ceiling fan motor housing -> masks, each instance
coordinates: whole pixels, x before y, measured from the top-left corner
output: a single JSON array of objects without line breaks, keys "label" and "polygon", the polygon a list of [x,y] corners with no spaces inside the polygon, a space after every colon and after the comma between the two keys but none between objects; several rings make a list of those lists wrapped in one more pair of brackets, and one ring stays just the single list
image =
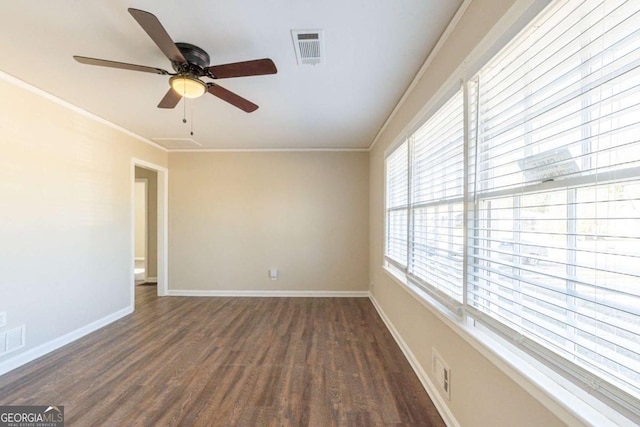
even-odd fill
[{"label": "ceiling fan motor housing", "polygon": [[197,76],[201,76],[205,75],[205,68],[209,66],[210,62],[210,58],[207,52],[199,47],[188,43],[175,43],[178,48],[188,63],[184,64],[176,62],[172,62],[172,66],[175,71],[179,73],[188,73]]}]

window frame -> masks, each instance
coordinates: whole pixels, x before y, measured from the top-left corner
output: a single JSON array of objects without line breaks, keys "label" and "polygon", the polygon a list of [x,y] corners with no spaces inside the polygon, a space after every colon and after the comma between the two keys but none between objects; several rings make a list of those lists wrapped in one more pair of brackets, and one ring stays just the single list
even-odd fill
[{"label": "window frame", "polygon": [[[467,301],[467,280],[471,257],[469,241],[475,237],[469,232],[478,212],[475,207],[477,200],[475,194],[469,190],[470,175],[472,168],[469,162],[470,119],[469,102],[469,85],[476,73],[503,47],[550,2],[523,10],[519,18],[515,18],[511,26],[489,46],[481,46],[482,53],[474,52],[471,66],[467,62],[455,72],[458,77],[450,78],[443,87],[448,85],[450,89],[439,90],[429,103],[412,123],[407,127],[409,131],[403,133],[403,139],[409,139],[411,134],[437,111],[433,104],[445,104],[449,99],[456,79],[461,79],[464,92],[464,121],[465,125],[464,136],[464,193],[462,198],[464,203],[463,216],[464,227],[463,262],[463,278],[464,282],[463,301],[459,306],[453,305],[418,278],[412,276],[408,271],[409,259],[404,269],[396,270],[393,263],[385,264],[386,270],[395,280],[409,287],[412,294],[420,299],[431,310],[436,309],[439,313],[443,312],[448,323],[454,322],[457,328],[466,331],[465,334],[476,334],[468,329],[468,324],[484,333],[499,334],[488,339],[504,339],[507,346],[514,345],[526,351],[538,345],[518,336],[514,337],[511,329],[503,330],[499,327],[494,328],[489,321],[486,326],[476,324],[484,315],[469,308]],[[517,192],[538,191],[571,187],[571,191],[575,191],[578,186],[584,186],[594,182],[602,184],[603,180],[595,174],[590,176],[582,176],[560,181],[553,181],[534,184],[524,189],[520,188]],[[554,369],[569,375],[562,379],[576,380],[593,388],[589,392],[601,387],[598,377],[583,370],[578,366],[573,366],[560,363],[554,363],[556,356],[551,354],[547,359],[551,361]],[[600,394],[597,399],[619,411],[624,416],[634,415],[617,406],[619,400]],[[616,182],[622,182],[626,179],[639,177],[640,168],[616,173]],[[514,192],[504,189],[491,193],[483,193],[481,197],[497,197],[501,195],[510,195]],[[395,148],[393,144],[385,153],[385,183],[386,181],[386,158]],[[545,354],[546,348],[535,348],[536,354]],[[408,234],[412,232],[410,219],[408,219]],[[411,202],[409,202],[408,216],[411,216]],[[407,237],[407,247],[410,243],[410,236]],[[415,289],[412,285],[418,285],[420,289]],[[619,390],[613,390],[614,397]],[[411,178],[409,178],[409,187],[411,187]],[[386,202],[386,187],[384,201]],[[427,110],[428,114],[423,113]]]},{"label": "window frame", "polygon": [[[384,201],[385,223],[384,252],[383,256],[384,262],[403,274],[405,279],[416,285],[449,310],[456,313],[459,318],[462,314],[462,306],[465,296],[462,288],[461,302],[457,300],[422,278],[412,272],[411,245],[411,237],[414,232],[413,211],[427,206],[446,205],[455,202],[463,205],[461,213],[463,217],[462,226],[462,263],[461,276],[465,277],[465,264],[466,236],[464,200],[466,196],[466,158],[464,151],[466,144],[466,137],[467,127],[463,120],[462,158],[463,162],[462,171],[461,196],[425,203],[413,203],[412,198],[413,172],[412,153],[414,142],[414,135],[435,115],[449,102],[452,97],[459,93],[462,98],[463,113],[466,108],[465,87],[460,79],[449,86],[441,97],[434,103],[427,106],[426,112],[420,115],[419,119],[415,120],[407,132],[403,132],[385,152],[384,157],[384,178],[385,186]],[[408,175],[407,198],[406,212],[407,216],[407,247],[406,251],[407,257],[406,263],[402,264],[391,258],[387,255],[388,229],[387,217],[390,211],[395,210],[387,208],[388,192],[388,160],[405,142],[407,146],[407,155]]]},{"label": "window frame", "polygon": [[398,212],[407,211],[407,236],[405,236],[405,254],[407,254],[408,246],[409,229],[408,216],[410,193],[409,195],[410,169],[408,159],[406,163],[407,171],[407,179],[406,204],[392,207],[387,206],[390,189],[389,188],[388,174],[390,169],[389,160],[390,156],[397,152],[405,144],[407,144],[407,158],[409,155],[409,145],[408,138],[404,137],[392,145],[393,149],[388,151],[385,155],[384,162],[384,221],[385,231],[383,251],[384,251],[383,258],[385,262],[404,272],[407,272],[407,262],[403,264],[393,258],[389,253],[390,230],[389,217],[392,212]]},{"label": "window frame", "polygon": [[[459,120],[453,116],[454,126],[445,128],[449,131],[455,131],[458,125],[462,125],[462,139],[460,147],[454,146],[454,150],[460,149],[460,153],[453,155],[461,158],[461,167],[462,179],[458,186],[460,191],[459,195],[424,201],[414,201],[415,195],[418,191],[414,186],[417,182],[414,178],[421,159],[415,153],[416,144],[424,141],[418,141],[416,134],[422,131],[424,127],[441,114],[446,112],[444,108],[454,104],[454,97],[459,96],[462,108],[464,113],[464,90],[461,85],[453,88],[452,92],[445,102],[439,104],[412,134],[409,138],[409,192],[410,196],[408,216],[409,220],[407,274],[407,278],[423,288],[442,303],[454,311],[458,311],[463,302],[464,294],[464,289],[462,285],[459,286],[460,296],[459,300],[452,296],[453,290],[447,289],[437,280],[433,277],[420,277],[417,269],[426,267],[427,262],[418,264],[415,258],[417,251],[415,247],[416,231],[416,212],[424,209],[444,207],[451,213],[453,205],[462,205],[459,214],[464,215],[464,165],[464,114]],[[464,220],[461,224],[462,232],[460,245],[462,249],[459,273],[462,281],[464,277],[464,250],[465,234]],[[437,146],[437,152],[448,149],[445,145],[451,141],[447,139],[439,139],[434,141]],[[441,251],[440,247],[436,248],[426,243],[425,250],[427,254]],[[446,237],[450,240],[449,246],[453,245],[454,234],[451,227]],[[453,218],[447,213],[446,218],[448,222],[455,221],[456,214]],[[446,179],[447,173],[443,171],[437,178]],[[458,166],[456,161],[446,165],[453,167]],[[451,260],[451,253],[455,252],[453,247],[447,258]],[[439,255],[435,258],[446,258]],[[441,262],[433,261],[441,266]],[[444,118],[451,119],[450,115]]]}]

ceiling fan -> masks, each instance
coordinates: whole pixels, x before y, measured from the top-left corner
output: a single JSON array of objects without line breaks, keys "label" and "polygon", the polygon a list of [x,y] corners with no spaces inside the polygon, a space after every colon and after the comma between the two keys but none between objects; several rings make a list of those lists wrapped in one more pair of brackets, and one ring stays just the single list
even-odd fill
[{"label": "ceiling fan", "polygon": [[197,46],[187,43],[174,43],[156,16],[146,11],[130,8],[127,10],[171,62],[174,73],[158,68],[80,56],[72,57],[77,61],[84,64],[138,71],[171,76],[169,82],[171,87],[160,102],[157,108],[174,108],[183,97],[196,98],[207,92],[235,106],[248,113],[256,110],[258,106],[246,99],[212,82],[204,82],[201,78],[205,77],[213,79],[274,74],[278,72],[272,60],[267,58],[227,64],[210,66],[210,58],[207,52]]}]

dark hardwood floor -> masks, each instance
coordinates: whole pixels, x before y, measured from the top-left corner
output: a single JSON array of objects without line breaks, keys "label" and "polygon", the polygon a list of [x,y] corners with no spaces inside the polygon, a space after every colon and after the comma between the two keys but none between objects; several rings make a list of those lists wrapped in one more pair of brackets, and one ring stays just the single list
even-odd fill
[{"label": "dark hardwood floor", "polygon": [[368,299],[364,298],[237,298],[155,297],[155,286],[138,286],[135,313],[29,364],[0,377],[0,405],[65,405],[66,424],[70,426],[320,426],[444,426],[443,422],[409,365]]}]

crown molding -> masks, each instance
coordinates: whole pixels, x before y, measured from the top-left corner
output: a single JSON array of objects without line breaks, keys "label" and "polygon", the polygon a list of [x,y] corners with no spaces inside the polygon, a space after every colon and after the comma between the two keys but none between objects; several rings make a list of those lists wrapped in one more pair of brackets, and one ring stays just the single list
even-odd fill
[{"label": "crown molding", "polygon": [[372,150],[389,124],[403,105],[410,94],[422,78],[433,61],[453,31],[456,27],[473,0],[464,0],[449,23],[436,44],[429,54],[427,58],[402,96],[390,114],[381,127],[368,149],[368,152]]},{"label": "crown molding", "polygon": [[169,152],[166,148],[158,144],[151,140],[133,132],[99,116],[60,98],[48,92],[7,73],[0,71],[0,79],[37,95],[58,105],[113,129],[126,135],[136,139],[165,152]]},{"label": "crown molding", "polygon": [[224,152],[236,153],[267,152],[368,152],[370,148],[267,148],[261,149],[257,148],[237,149],[226,148],[214,149],[203,148],[201,149],[168,149],[168,153],[191,153]]}]

